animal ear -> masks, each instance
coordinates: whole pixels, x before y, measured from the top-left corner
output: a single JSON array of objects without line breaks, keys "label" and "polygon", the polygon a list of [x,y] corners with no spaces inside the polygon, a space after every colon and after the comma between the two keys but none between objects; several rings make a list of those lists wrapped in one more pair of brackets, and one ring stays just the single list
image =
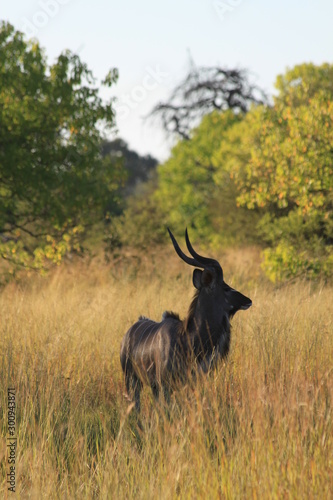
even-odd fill
[{"label": "animal ear", "polygon": [[205,269],[204,271],[198,270],[200,269],[195,269],[193,273],[193,285],[199,290],[204,286],[209,286],[212,282],[214,277],[212,272]]},{"label": "animal ear", "polygon": [[193,284],[196,289],[200,290],[202,286],[202,277],[203,271],[198,269],[195,269],[193,272]]},{"label": "animal ear", "polygon": [[212,283],[214,276],[212,272],[206,269],[203,272],[201,280],[203,286],[208,286]]}]

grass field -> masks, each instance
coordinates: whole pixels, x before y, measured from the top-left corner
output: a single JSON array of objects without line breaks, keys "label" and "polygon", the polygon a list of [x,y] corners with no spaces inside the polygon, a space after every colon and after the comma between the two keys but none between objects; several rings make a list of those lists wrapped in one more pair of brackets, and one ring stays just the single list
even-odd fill
[{"label": "grass field", "polygon": [[19,284],[11,284],[2,290],[0,297],[1,497],[7,496],[6,474],[9,470],[6,462],[7,410],[7,387],[14,387],[16,394],[17,443],[16,460],[16,498],[110,498],[114,499],[225,498],[310,498],[327,499],[333,496],[333,289],[327,285],[299,281],[279,288],[267,283],[259,271],[257,249],[245,249],[226,253],[219,257],[224,268],[226,281],[254,300],[252,309],[238,313],[233,321],[231,351],[228,361],[193,387],[186,386],[174,394],[168,407],[155,404],[148,390],[143,393],[141,427],[133,411],[128,411],[119,359],[120,342],[127,329],[140,313],[159,320],[164,309],[172,309],[184,316],[192,296],[191,269],[170,252],[137,261],[130,258],[106,265],[101,261],[79,263],[61,268],[46,278],[30,278]]}]

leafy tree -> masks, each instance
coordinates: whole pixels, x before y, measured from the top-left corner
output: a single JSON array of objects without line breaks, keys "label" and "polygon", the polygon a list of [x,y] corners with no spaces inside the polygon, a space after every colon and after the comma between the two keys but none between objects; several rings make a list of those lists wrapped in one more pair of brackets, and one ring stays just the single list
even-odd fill
[{"label": "leafy tree", "polygon": [[278,95],[274,97],[276,103],[282,103],[289,106],[296,107],[305,103],[305,99],[310,99],[319,92],[322,92],[326,95],[333,95],[333,66],[327,63],[318,66],[311,63],[304,63],[288,70],[285,74],[277,76],[275,87],[278,91]]},{"label": "leafy tree", "polygon": [[125,184],[119,190],[122,199],[118,216],[109,221],[106,227],[106,250],[113,252],[119,247],[124,246],[145,249],[164,240],[165,230],[163,223],[164,215],[162,211],[154,200],[153,193],[156,188],[156,172],[157,160],[149,155],[141,156],[136,152],[130,149],[125,141],[119,138],[103,144],[103,154],[111,157],[113,161],[119,161],[124,169],[126,176]]},{"label": "leafy tree", "polygon": [[[163,239],[160,230],[162,224],[170,224],[175,232],[183,233],[184,225],[192,226],[193,232],[211,242],[213,235],[223,231],[223,241],[243,238],[248,220],[248,211],[236,206],[236,187],[229,175],[224,175],[224,186],[217,189],[214,179],[216,166],[213,162],[213,156],[221,141],[221,137],[232,124],[241,120],[251,103],[261,103],[266,100],[264,93],[255,85],[251,83],[246,71],[238,69],[229,70],[221,67],[195,67],[192,62],[188,75],[173,91],[168,102],[158,104],[150,115],[159,117],[165,130],[176,133],[181,139],[172,150],[171,157],[158,168],[156,187],[154,181],[143,195],[137,195],[128,201],[128,206],[120,220],[122,229],[119,233],[122,242],[143,246],[148,228],[150,235],[154,227],[155,240],[159,242]],[[131,237],[133,227],[137,228],[141,238]],[[249,216],[253,223],[253,213]]]},{"label": "leafy tree", "polygon": [[[43,51],[37,42],[24,40],[22,33],[15,31],[12,25],[2,22],[0,26],[0,256],[12,264],[10,272],[18,265],[36,267],[43,266],[46,258],[58,263],[67,251],[79,245],[78,235],[102,216],[103,208],[117,190],[122,177],[121,169],[109,158],[101,155],[101,125],[106,130],[114,127],[114,115],[112,101],[103,104],[91,72],[78,56],[67,51],[61,54],[53,65],[48,66]],[[117,70],[111,70],[102,84],[110,87],[117,79]]]},{"label": "leafy tree", "polygon": [[[259,107],[248,113],[242,123],[234,127],[222,142],[217,158],[227,166],[235,180],[239,190],[238,203],[262,214],[258,227],[261,235],[271,246],[265,252],[264,268],[273,280],[305,273],[312,275],[320,273],[331,275],[333,268],[333,131],[333,89],[328,75],[332,74],[333,66],[325,65],[317,68],[312,65],[302,65],[277,78],[277,86],[280,90],[273,108]],[[219,174],[215,178],[219,183]]]},{"label": "leafy tree", "polygon": [[127,198],[126,199],[126,206],[122,214],[118,217],[113,219],[109,227],[109,233],[106,239],[109,249],[113,252],[119,247],[123,246],[144,249],[148,249],[157,244],[160,244],[166,241],[166,232],[165,227],[167,224],[167,217],[162,207],[157,201],[155,197],[156,185],[156,178],[153,179],[143,184],[140,190]]},{"label": "leafy tree", "polygon": [[[190,139],[180,141],[173,149],[170,158],[158,168],[158,174],[159,186],[155,193],[155,199],[166,215],[165,218],[175,232],[183,234],[184,226],[192,226],[192,234],[202,237],[207,242],[213,243],[220,239],[232,241],[244,238],[244,233],[249,227],[249,215],[253,226],[253,214],[236,206],[236,198],[237,194],[235,185],[228,172],[215,156],[223,138],[233,126],[242,122],[244,116],[228,110],[224,112],[214,112],[205,116],[199,126],[193,130]],[[218,171],[221,183],[217,185],[215,177]]]}]

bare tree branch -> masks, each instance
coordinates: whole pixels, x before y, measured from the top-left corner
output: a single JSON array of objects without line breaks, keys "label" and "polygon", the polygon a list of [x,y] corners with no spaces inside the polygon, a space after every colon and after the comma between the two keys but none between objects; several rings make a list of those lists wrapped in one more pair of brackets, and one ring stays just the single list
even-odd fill
[{"label": "bare tree branch", "polygon": [[151,117],[157,117],[161,120],[164,130],[169,134],[176,134],[185,139],[189,139],[191,129],[197,124],[204,115],[215,110],[221,111],[231,109],[237,112],[246,113],[252,103],[257,104],[267,103],[267,95],[255,84],[250,83],[248,72],[243,69],[234,69],[230,70],[219,67],[197,67],[191,61],[191,68],[185,79],[173,90],[168,101],[155,106],[150,114]]}]

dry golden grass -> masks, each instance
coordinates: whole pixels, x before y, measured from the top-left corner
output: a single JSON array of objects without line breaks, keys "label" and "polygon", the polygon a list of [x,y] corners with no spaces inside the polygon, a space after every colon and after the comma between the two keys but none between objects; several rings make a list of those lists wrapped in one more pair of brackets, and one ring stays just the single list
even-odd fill
[{"label": "dry golden grass", "polygon": [[1,495],[6,493],[7,387],[16,387],[18,437],[16,485],[18,498],[259,498],[332,498],[333,470],[333,435],[332,412],[333,380],[333,296],[331,287],[301,282],[275,289],[263,279],[259,271],[257,249],[228,252],[221,257],[228,282],[253,299],[253,307],[248,311],[239,313],[233,320],[231,353],[228,361],[193,387],[185,387],[173,395],[170,406],[155,405],[148,390],[143,393],[141,427],[134,412],[128,412],[119,360],[119,349],[122,335],[140,313],[159,320],[164,309],[173,309],[185,315],[192,294],[191,269],[170,252],[134,263],[130,257],[106,266],[101,262],[79,264],[58,270],[46,279],[35,278],[20,285],[8,285],[0,294],[1,460]]}]

